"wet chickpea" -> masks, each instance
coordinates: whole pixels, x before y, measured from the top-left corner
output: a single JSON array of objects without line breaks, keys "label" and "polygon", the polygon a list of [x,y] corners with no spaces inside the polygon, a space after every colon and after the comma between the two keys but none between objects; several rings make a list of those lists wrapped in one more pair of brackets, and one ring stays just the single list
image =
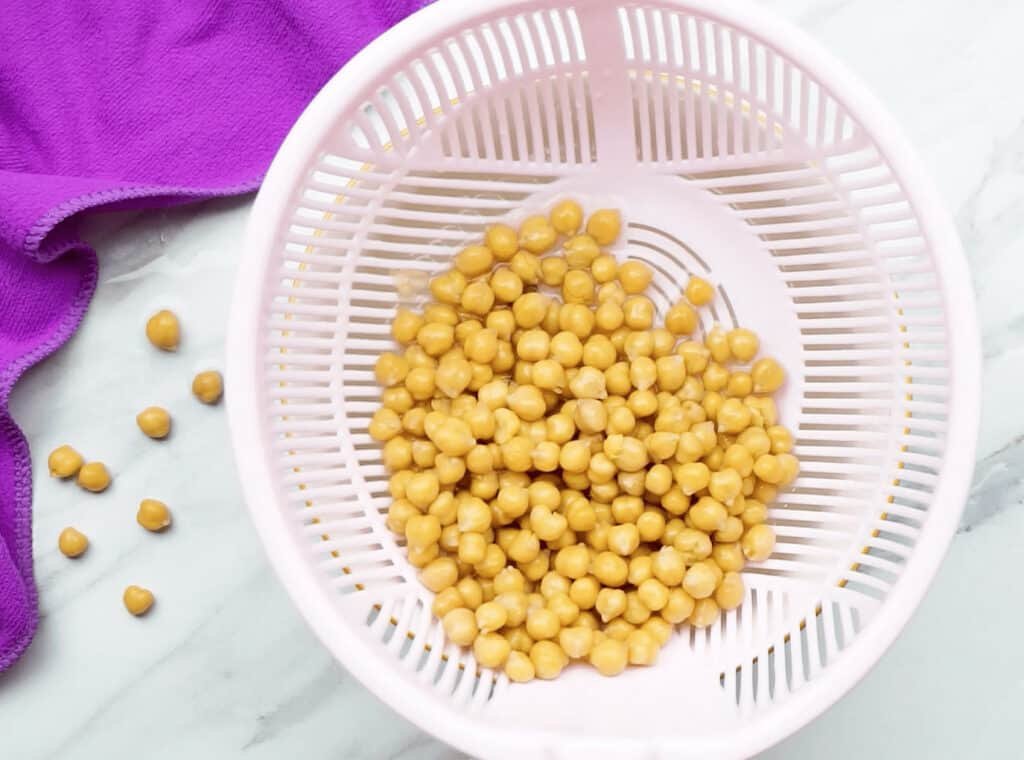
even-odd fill
[{"label": "wet chickpea", "polygon": [[519,245],[528,252],[535,254],[544,253],[552,248],[557,238],[558,232],[545,216],[537,215],[526,218],[519,227]]},{"label": "wet chickpea", "polygon": [[703,306],[711,302],[714,296],[714,287],[707,280],[695,275],[690,277],[685,288],[685,295],[688,301],[695,306]]},{"label": "wet chickpea", "polygon": [[586,231],[595,241],[599,245],[604,246],[611,245],[618,238],[621,227],[621,218],[619,212],[613,209],[601,209],[593,213],[587,220]]},{"label": "wet chickpea", "polygon": [[618,272],[618,279],[620,284],[627,294],[638,294],[643,292],[649,285],[652,279],[652,275],[651,271],[647,265],[639,261],[633,260],[629,260],[620,265]]}]

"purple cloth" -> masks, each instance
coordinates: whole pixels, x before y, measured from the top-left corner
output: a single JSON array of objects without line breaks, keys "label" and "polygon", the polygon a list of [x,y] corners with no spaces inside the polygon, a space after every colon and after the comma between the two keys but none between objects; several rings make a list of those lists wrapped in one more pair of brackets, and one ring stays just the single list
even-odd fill
[{"label": "purple cloth", "polygon": [[256,189],[285,133],[314,94],[345,61],[386,28],[424,4],[426,0],[72,0],[56,3],[0,1],[0,356],[0,672],[12,664],[30,643],[37,624],[37,603],[32,564],[30,451],[7,406],[11,388],[24,371],[59,348],[77,328],[95,288],[98,265],[95,251],[75,233],[79,217],[93,210],[173,204]]}]

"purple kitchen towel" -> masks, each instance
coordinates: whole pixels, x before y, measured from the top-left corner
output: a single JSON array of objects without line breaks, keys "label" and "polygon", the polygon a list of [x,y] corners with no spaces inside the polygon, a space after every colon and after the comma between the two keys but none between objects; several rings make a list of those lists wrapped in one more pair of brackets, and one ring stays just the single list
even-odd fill
[{"label": "purple kitchen towel", "polygon": [[22,372],[60,347],[77,328],[96,286],[98,264],[95,251],[76,234],[81,214],[102,209],[163,206],[256,189],[284,135],[311,97],[344,62],[381,32],[427,2],[422,0],[73,0],[40,3],[0,0],[0,511],[0,672],[12,664],[30,643],[37,624],[37,603],[32,564],[31,521],[32,479],[28,444],[7,410],[10,391]]}]

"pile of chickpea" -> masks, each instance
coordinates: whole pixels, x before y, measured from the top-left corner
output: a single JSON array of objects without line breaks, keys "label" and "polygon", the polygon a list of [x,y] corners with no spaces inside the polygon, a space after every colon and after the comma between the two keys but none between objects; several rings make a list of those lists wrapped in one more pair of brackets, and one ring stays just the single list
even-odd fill
[{"label": "pile of chickpea", "polygon": [[391,473],[387,526],[405,540],[409,559],[434,597],[433,608],[451,642],[470,647],[480,667],[502,669],[513,682],[556,678],[572,660],[587,661],[603,675],[617,675],[629,665],[652,665],[677,624],[706,627],[744,600],[743,565],[767,559],[776,544],[765,506],[799,473],[790,432],[779,424],[772,394],[784,384],[784,370],[772,358],[757,358],[759,338],[749,329],[713,327],[701,341],[690,337],[700,326],[696,309],[712,301],[714,288],[695,276],[657,327],[655,304],[645,294],[653,275],[644,262],[618,259],[606,250],[619,237],[621,221],[617,210],[597,209],[585,220],[580,204],[568,199],[512,228],[501,224],[488,228],[484,241],[456,254],[453,267],[430,281],[433,301],[420,312],[399,308],[391,333],[404,350],[379,356],[375,369],[383,400],[368,426]]}]

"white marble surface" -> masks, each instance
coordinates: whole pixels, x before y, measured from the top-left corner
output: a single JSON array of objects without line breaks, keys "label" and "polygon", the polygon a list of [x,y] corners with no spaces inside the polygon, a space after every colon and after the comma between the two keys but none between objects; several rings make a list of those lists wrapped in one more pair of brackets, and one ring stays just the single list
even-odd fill
[{"label": "white marble surface", "polygon": [[[461,755],[421,733],[373,699],[317,645],[269,569],[243,507],[228,443],[224,410],[197,405],[187,390],[194,370],[223,364],[222,339],[249,198],[183,210],[112,216],[95,223],[89,237],[101,251],[101,285],[81,331],[61,352],[27,375],[14,392],[13,409],[36,454],[35,545],[42,617],[37,639],[19,665],[0,677],[0,758],[46,758],[453,758]],[[955,216],[970,258],[983,331],[985,399],[975,487],[959,533],[932,589],[903,636],[866,679],[830,712],[762,757],[795,759],[1016,758],[1021,754],[1015,716],[1024,705],[1024,650],[1016,640],[1024,618],[1012,590],[1024,521],[1021,480],[1024,464],[1024,415],[1018,406],[1024,370],[1024,301],[1019,296],[1024,267],[1024,91],[1015,80],[1024,66],[1024,4],[1016,0],[762,0],[821,40],[871,85],[917,145]],[[64,441],[111,465],[116,479],[110,491],[96,497],[45,476],[45,453]],[[150,309],[171,306],[183,317],[185,340],[178,355],[158,355],[145,343],[140,326]],[[144,495],[164,499],[174,510],[175,524],[166,535],[148,535],[133,522],[136,501]],[[134,413],[152,402],[166,405],[175,416],[175,432],[167,442],[149,442],[134,428]],[[156,592],[158,604],[146,619],[131,619],[121,607],[120,592],[129,582],[146,585]],[[56,534],[73,523],[94,539],[86,556],[72,563],[56,552]]]}]

